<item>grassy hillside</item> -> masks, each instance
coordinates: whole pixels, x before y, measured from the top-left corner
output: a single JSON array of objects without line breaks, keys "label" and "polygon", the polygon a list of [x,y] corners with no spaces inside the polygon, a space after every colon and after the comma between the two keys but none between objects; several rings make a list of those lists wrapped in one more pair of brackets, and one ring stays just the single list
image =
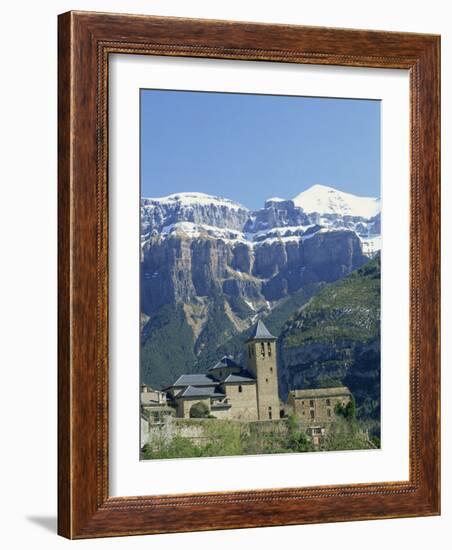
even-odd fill
[{"label": "grassy hillside", "polygon": [[279,341],[279,358],[280,384],[283,397],[292,389],[345,385],[349,387],[356,399],[358,420],[366,422],[373,435],[379,436],[380,414],[380,258],[376,257],[344,279],[326,286],[286,322],[280,334]]},{"label": "grassy hillside", "polygon": [[342,339],[352,341],[368,342],[378,337],[380,330],[380,258],[377,257],[345,278],[324,288],[288,322],[284,335],[285,345],[289,347],[298,346],[311,341],[328,341]]}]

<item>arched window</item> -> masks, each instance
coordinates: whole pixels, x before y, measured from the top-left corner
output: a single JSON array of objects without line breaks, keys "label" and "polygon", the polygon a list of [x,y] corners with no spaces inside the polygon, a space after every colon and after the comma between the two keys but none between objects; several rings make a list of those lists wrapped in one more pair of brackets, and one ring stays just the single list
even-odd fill
[{"label": "arched window", "polygon": [[271,344],[269,341],[267,344],[267,349],[268,355],[270,358],[271,354]]},{"label": "arched window", "polygon": [[261,353],[262,357],[265,357],[265,346],[263,342],[261,342]]},{"label": "arched window", "polygon": [[242,393],[242,387],[240,384],[238,387],[238,392],[241,393]]}]

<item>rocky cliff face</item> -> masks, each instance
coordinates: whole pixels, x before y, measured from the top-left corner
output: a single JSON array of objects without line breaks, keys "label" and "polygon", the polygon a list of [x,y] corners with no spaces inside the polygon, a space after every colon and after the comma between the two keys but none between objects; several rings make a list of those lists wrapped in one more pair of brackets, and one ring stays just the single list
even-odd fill
[{"label": "rocky cliff face", "polygon": [[354,232],[345,230],[325,233],[319,232],[307,240],[285,241],[277,239],[252,246],[239,242],[206,236],[192,239],[186,234],[174,234],[167,238],[156,237],[149,240],[144,249],[142,268],[142,311],[149,316],[155,313],[161,305],[178,302],[186,303],[201,297],[211,297],[220,293],[227,297],[240,298],[252,312],[264,307],[272,307],[266,302],[277,302],[308,283],[325,281],[330,282],[342,277],[366,262],[359,239]]},{"label": "rocky cliff face", "polygon": [[240,231],[248,219],[249,211],[241,205],[227,199],[210,196],[202,193],[180,193],[157,199],[145,198],[141,199],[141,228],[142,238],[158,235],[162,230],[180,222],[189,222],[195,224],[202,224],[220,228],[226,228]]},{"label": "rocky cliff face", "polygon": [[[153,366],[155,334],[163,330],[163,318],[167,319],[169,309],[173,308],[184,327],[184,346],[191,349],[188,362],[248,328],[260,314],[268,314],[306,285],[336,281],[364,264],[372,253],[367,243],[372,239],[378,247],[379,231],[379,213],[369,208],[369,204],[359,205],[366,215],[361,217],[351,201],[352,208],[344,206],[344,201],[328,191],[326,205],[318,206],[320,212],[311,211],[312,196],[290,200],[269,199],[262,210],[252,212],[235,202],[198,193],[183,193],[158,199],[142,199],[141,208],[141,305],[144,322],[142,336],[143,345],[142,368],[147,382],[155,386],[162,386],[161,375],[154,377],[153,372],[164,372],[163,365]],[[180,346],[176,333],[169,346]],[[190,365],[183,364],[180,371],[189,373]],[[316,190],[314,196],[325,194]]]}]

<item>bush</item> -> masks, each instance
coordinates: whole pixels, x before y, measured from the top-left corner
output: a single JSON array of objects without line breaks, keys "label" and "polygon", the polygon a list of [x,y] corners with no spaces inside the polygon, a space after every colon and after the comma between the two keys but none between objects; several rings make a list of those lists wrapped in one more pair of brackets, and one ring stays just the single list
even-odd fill
[{"label": "bush", "polygon": [[342,416],[347,420],[351,422],[356,419],[356,406],[355,401],[352,395],[351,398],[347,405],[343,406],[341,403],[337,402],[334,409],[336,415]]},{"label": "bush", "polygon": [[313,445],[309,437],[304,432],[299,429],[299,423],[294,415],[289,415],[287,423],[288,431],[287,452],[306,452],[315,450]]},{"label": "bush", "polygon": [[155,449],[150,444],[145,444],[141,452],[141,457],[144,459],[155,459],[178,458],[183,457],[190,458],[194,458],[202,456],[201,449],[190,440],[176,435],[170,442],[166,442],[162,441]]},{"label": "bush", "polygon": [[355,401],[353,396],[352,395],[350,400],[347,404],[345,408],[345,418],[351,421],[356,419],[356,408]]},{"label": "bush", "polygon": [[329,432],[320,446],[319,450],[324,451],[349,450],[368,449],[372,447],[364,433],[360,429],[357,421],[351,421],[347,419],[338,419],[338,421],[332,424]]},{"label": "bush", "polygon": [[190,409],[190,418],[209,418],[210,412],[209,407],[203,402],[198,402],[194,404],[193,404],[191,408]]}]

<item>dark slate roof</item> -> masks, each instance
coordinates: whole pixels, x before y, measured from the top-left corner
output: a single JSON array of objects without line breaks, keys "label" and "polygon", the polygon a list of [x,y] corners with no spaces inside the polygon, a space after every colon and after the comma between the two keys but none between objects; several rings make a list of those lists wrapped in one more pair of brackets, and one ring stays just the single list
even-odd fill
[{"label": "dark slate roof", "polygon": [[232,383],[236,382],[238,383],[255,382],[256,380],[255,378],[249,371],[245,370],[241,370],[239,373],[235,374],[231,374],[226,377],[224,381],[224,383]]},{"label": "dark slate roof", "polygon": [[253,329],[252,333],[247,341],[258,340],[275,340],[278,339],[270,333],[265,325],[262,320],[259,320]]},{"label": "dark slate roof", "polygon": [[210,371],[218,370],[223,368],[241,368],[232,358],[228,356],[224,356],[213,366],[208,369]]},{"label": "dark slate roof", "polygon": [[181,392],[177,395],[178,399],[180,397],[226,397],[223,393],[218,392],[217,388],[210,388],[206,387],[202,388],[189,385]]},{"label": "dark slate roof", "polygon": [[182,374],[171,387],[191,386],[212,386],[217,384],[218,382],[212,378],[207,375],[203,374]]}]

